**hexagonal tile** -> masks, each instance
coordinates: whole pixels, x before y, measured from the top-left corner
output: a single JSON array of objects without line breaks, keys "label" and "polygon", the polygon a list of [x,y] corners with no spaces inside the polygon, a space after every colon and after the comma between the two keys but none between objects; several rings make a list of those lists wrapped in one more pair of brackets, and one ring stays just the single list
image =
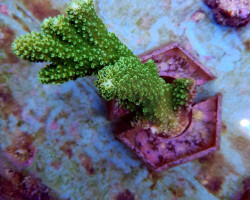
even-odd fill
[{"label": "hexagonal tile", "polygon": [[222,98],[221,93],[215,96],[194,105],[192,109],[192,115],[191,122],[186,131],[179,136],[170,139],[162,137],[152,133],[149,129],[143,129],[139,127],[130,128],[129,121],[129,115],[126,116],[121,120],[113,125],[114,135],[131,150],[152,170],[158,172],[189,161],[199,158],[219,149],[220,143],[221,119],[221,104]]}]

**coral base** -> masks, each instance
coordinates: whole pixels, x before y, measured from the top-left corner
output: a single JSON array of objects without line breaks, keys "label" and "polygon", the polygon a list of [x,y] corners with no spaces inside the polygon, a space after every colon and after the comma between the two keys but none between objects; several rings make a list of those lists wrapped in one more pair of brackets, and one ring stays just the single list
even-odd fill
[{"label": "coral base", "polygon": [[203,156],[219,149],[221,122],[221,102],[222,98],[221,93],[217,95],[199,103],[194,105],[192,109],[192,120],[188,129],[178,137],[172,138],[165,138],[152,133],[150,129],[145,130],[140,127],[136,127],[134,128],[130,127],[129,122],[131,115],[127,115],[120,119],[120,121],[115,123],[113,127],[115,136],[131,150],[141,159],[144,161],[151,170],[158,172]]}]

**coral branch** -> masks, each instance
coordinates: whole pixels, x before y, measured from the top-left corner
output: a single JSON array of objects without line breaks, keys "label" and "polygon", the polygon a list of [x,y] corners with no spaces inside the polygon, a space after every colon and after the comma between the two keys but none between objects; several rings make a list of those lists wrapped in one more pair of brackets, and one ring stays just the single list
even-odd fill
[{"label": "coral branch", "polygon": [[32,32],[24,36],[17,38],[12,45],[12,49],[15,54],[23,59],[34,62],[52,62],[46,68],[42,69],[38,76],[41,83],[46,83],[60,84],[70,80],[75,80],[76,78],[98,73],[96,72],[106,65],[113,64],[122,56],[134,56],[132,52],[112,33],[108,32],[105,26],[97,15],[94,8],[92,0],[84,1],[73,0],[69,5],[67,9],[67,16],[59,15],[56,17],[45,19],[42,24],[42,29],[43,33],[37,32]]},{"label": "coral branch", "polygon": [[98,72],[98,80],[94,83],[101,95],[108,100],[116,98],[120,104],[124,106],[131,111],[135,111],[141,122],[143,123],[144,119],[151,120],[159,126],[159,132],[170,132],[171,129],[175,129],[178,124],[178,111],[184,107],[188,106],[193,99],[190,99],[190,90],[193,90],[194,81],[191,79],[185,79],[183,78],[175,80],[172,84],[166,83],[163,79],[159,77],[156,66],[152,60],[148,61],[143,65],[138,58],[130,57],[128,58],[122,57],[113,65],[106,66]]}]

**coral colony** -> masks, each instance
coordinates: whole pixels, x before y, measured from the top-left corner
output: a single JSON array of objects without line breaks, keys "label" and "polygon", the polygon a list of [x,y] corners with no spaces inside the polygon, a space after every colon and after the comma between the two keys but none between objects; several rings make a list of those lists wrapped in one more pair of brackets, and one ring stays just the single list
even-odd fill
[{"label": "coral colony", "polygon": [[131,111],[136,111],[137,123],[143,125],[149,120],[157,125],[157,132],[170,133],[180,129],[179,124],[181,111],[190,105],[193,99],[193,95],[190,95],[190,90],[194,90],[194,80],[187,78],[176,79],[172,84],[166,84],[164,80],[159,77],[156,65],[150,60],[144,64],[116,37],[114,33],[110,33],[97,15],[94,8],[92,0],[84,1],[73,0],[69,5],[67,9],[67,16],[61,15],[51,18],[45,19],[42,24],[42,33],[36,31],[16,39],[12,46],[14,53],[23,59],[34,62],[46,61],[51,63],[40,71],[38,77],[41,83],[50,84],[60,84],[70,80],[74,80],[87,75],[98,74],[97,80],[95,84],[101,95],[107,100],[115,98],[120,102],[118,103]]},{"label": "coral colony", "polygon": [[[160,169],[169,168],[161,166],[171,159],[163,157],[167,155],[167,150],[159,150],[158,146],[169,149],[169,145],[176,146],[179,150],[178,156],[172,153],[171,156],[181,159],[186,156],[190,156],[189,158],[176,162],[172,166],[198,157],[190,155],[207,149],[211,146],[216,146],[214,150],[218,150],[218,136],[214,136],[220,131],[216,127],[220,122],[220,117],[218,107],[220,107],[220,98],[217,96],[206,102],[202,102],[200,108],[198,105],[193,109],[193,100],[196,94],[195,85],[203,83],[214,78],[214,76],[201,66],[187,54],[181,53],[173,56],[177,50],[169,49],[168,52],[172,52],[171,62],[173,66],[166,66],[165,60],[160,67],[156,65],[158,61],[155,56],[140,59],[136,56],[116,37],[114,33],[109,32],[101,20],[96,14],[92,0],[73,0],[68,6],[67,11],[67,15],[59,15],[56,17],[44,19],[41,28],[43,32],[32,32],[24,36],[17,38],[12,45],[12,49],[15,54],[21,58],[33,62],[47,62],[49,64],[39,72],[38,79],[43,84],[61,84],[71,80],[90,75],[97,75],[97,79],[95,85],[102,97],[109,101],[115,102],[116,107],[122,109],[121,113],[125,113],[124,109],[133,114],[131,121],[132,127],[139,127],[145,130],[150,130],[150,133],[145,133],[140,130],[136,133],[133,128],[129,133],[133,133],[135,144],[127,142],[129,136],[121,135],[119,139],[131,149],[154,170],[160,166]],[[190,123],[190,112],[197,111],[196,117],[200,119],[204,116],[210,118],[206,123],[200,122],[199,129],[194,123],[190,125],[190,130],[185,137],[172,144],[159,140],[154,149],[145,140],[161,138],[173,138],[184,132],[188,127]],[[167,82],[166,77],[159,75],[159,70],[167,70],[168,67],[170,71],[170,74],[174,76],[173,80]],[[176,66],[181,74],[180,78],[175,77],[174,62],[185,65],[186,69]],[[188,69],[197,77],[186,75],[185,74]],[[136,149],[139,144],[145,144],[143,148]],[[187,56],[191,64],[185,63]],[[165,153],[160,160],[158,159],[164,151]],[[205,126],[210,122],[209,129]],[[182,47],[177,47],[180,51]],[[154,151],[159,151],[155,155]],[[212,133],[206,134],[206,131]],[[199,155],[205,155],[204,152]],[[163,57],[159,54],[159,58]],[[198,76],[202,73],[202,77]]]}]

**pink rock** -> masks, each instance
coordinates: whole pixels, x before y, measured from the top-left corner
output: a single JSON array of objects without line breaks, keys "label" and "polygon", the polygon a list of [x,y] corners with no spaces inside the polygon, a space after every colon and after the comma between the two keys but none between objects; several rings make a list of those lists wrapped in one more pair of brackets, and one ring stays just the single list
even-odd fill
[{"label": "pink rock", "polygon": [[5,14],[3,15],[8,15],[9,13],[7,5],[3,4],[0,4],[0,13]]},{"label": "pink rock", "polygon": [[52,122],[50,125],[50,129],[54,131],[58,129],[58,123],[56,122]]},{"label": "pink rock", "polygon": [[240,27],[245,26],[249,23],[250,17],[250,4],[248,0],[244,1],[240,0],[204,0],[204,1],[208,6],[212,8],[212,11],[214,15],[215,19],[219,24],[234,27]]}]

